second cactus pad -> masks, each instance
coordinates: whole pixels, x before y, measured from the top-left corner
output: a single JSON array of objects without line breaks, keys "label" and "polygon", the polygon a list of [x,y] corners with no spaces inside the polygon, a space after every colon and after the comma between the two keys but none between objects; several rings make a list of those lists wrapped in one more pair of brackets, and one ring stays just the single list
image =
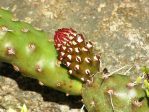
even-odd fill
[{"label": "second cactus pad", "polygon": [[103,80],[101,72],[94,77],[94,79],[93,83],[89,84],[84,84],[82,95],[83,96],[83,100],[88,111],[91,112],[148,112],[149,108],[148,102],[149,100],[146,96],[146,94],[143,88],[139,85],[131,87],[130,85],[131,83],[130,77],[117,74],[111,76],[106,79],[104,79]]}]

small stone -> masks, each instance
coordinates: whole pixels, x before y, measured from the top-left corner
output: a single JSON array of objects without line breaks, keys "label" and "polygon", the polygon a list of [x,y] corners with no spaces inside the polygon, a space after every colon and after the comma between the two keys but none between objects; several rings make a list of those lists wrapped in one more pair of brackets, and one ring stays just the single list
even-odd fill
[{"label": "small stone", "polygon": [[17,111],[11,108],[10,108],[6,111],[9,112],[17,112]]}]

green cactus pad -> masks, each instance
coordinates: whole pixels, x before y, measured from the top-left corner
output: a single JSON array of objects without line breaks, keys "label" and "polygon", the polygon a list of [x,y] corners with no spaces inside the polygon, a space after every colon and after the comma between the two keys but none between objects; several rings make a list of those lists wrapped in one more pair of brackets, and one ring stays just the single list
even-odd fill
[{"label": "green cactus pad", "polygon": [[149,100],[146,96],[145,92],[142,88],[140,84],[140,86],[130,86],[131,84],[130,77],[121,75],[113,75],[103,80],[102,76],[99,72],[94,78],[94,79],[93,83],[89,84],[85,84],[82,91],[83,100],[88,111],[91,112],[149,112],[149,106],[148,104]]},{"label": "green cactus pad", "polygon": [[42,31],[32,27],[30,24],[23,22],[19,21],[15,18],[13,16],[10,12],[2,9],[0,9],[0,61],[2,62],[6,62],[11,64],[14,66],[15,70],[19,71],[24,74],[28,77],[31,77],[37,79],[43,83],[44,84],[50,87],[61,91],[72,95],[78,95],[81,93],[82,83],[79,81],[71,77],[67,74],[67,70],[61,67],[58,62],[57,59],[57,54],[54,46],[54,42],[49,41],[49,35],[46,33]]}]

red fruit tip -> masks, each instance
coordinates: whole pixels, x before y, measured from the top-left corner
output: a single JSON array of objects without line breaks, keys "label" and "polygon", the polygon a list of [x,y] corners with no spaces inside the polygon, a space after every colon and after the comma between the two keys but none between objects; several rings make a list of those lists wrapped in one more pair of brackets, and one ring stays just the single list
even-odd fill
[{"label": "red fruit tip", "polygon": [[76,31],[75,31],[71,28],[64,28],[60,29],[59,28],[56,32],[55,30],[54,40],[56,49],[58,50],[59,49],[61,45],[65,45],[65,44],[73,39],[76,35]]}]

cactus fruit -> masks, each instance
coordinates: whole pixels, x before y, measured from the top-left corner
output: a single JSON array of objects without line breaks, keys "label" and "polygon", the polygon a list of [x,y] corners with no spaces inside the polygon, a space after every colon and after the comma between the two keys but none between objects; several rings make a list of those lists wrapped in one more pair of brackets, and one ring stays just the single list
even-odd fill
[{"label": "cactus fruit", "polygon": [[142,87],[142,85],[133,85],[133,83],[131,81],[129,76],[119,75],[121,74],[115,74],[105,79],[102,78],[102,73],[97,73],[94,78],[93,83],[89,84],[84,84],[84,86],[82,92],[83,100],[88,111],[89,112],[149,112],[149,99],[146,94],[146,93]]},{"label": "cactus fruit", "polygon": [[64,66],[65,65],[68,69],[68,73],[73,76],[83,81],[84,82],[90,82],[95,73],[99,72],[100,58],[99,56],[94,54],[93,50],[93,46],[92,42],[85,42],[83,35],[79,34],[77,34],[77,32],[70,28],[62,28],[55,32],[54,40],[55,42],[55,46],[58,52],[58,58]]},{"label": "cactus fruit", "polygon": [[15,69],[16,70],[21,72],[27,76],[30,77],[37,79],[43,83],[44,84],[50,87],[64,92],[73,95],[79,95],[81,94],[82,82],[76,79],[69,76],[66,69],[63,67],[59,66],[59,64],[57,60],[57,53],[54,46],[54,42],[49,41],[49,35],[46,33],[40,30],[38,30],[34,28],[29,24],[24,22],[19,21],[15,18],[14,18],[10,12],[0,8],[0,61],[9,63],[13,65]]}]

